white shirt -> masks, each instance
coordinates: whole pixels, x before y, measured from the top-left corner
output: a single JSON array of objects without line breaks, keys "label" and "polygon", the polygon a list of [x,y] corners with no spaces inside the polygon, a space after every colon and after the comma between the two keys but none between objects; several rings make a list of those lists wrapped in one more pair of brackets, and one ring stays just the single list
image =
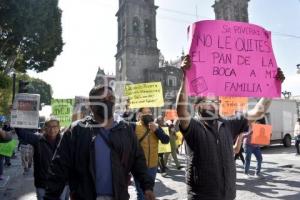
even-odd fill
[{"label": "white shirt", "polygon": [[299,135],[300,135],[300,123],[298,122],[296,122],[294,129],[294,135],[295,137]]}]

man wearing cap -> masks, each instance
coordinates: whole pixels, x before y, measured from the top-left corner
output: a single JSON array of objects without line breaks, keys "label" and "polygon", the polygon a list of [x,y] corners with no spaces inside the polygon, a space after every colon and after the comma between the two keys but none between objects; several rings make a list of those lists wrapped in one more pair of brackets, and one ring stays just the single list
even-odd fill
[{"label": "man wearing cap", "polygon": [[[51,117],[46,120],[43,134],[36,133],[32,133],[32,130],[28,129],[22,129],[16,128],[16,133],[21,140],[33,146],[34,152],[33,158],[34,162],[34,183],[36,188],[37,200],[43,200],[44,198],[49,166],[55,151],[61,139],[60,130],[59,120],[55,117]],[[60,199],[63,200],[67,194],[67,187],[66,187],[61,195]]]},{"label": "man wearing cap", "polygon": [[122,121],[116,122],[113,117],[115,102],[115,97],[111,88],[106,86],[97,86],[90,91],[89,96],[90,107],[93,115],[80,120],[73,123],[65,133],[55,155],[50,168],[50,174],[46,191],[45,200],[56,200],[63,188],[65,182],[68,181],[70,186],[71,200],[129,200],[128,187],[128,176],[130,172],[139,181],[146,200],[154,200],[153,188],[154,182],[147,173],[147,167],[143,151],[130,125]]}]

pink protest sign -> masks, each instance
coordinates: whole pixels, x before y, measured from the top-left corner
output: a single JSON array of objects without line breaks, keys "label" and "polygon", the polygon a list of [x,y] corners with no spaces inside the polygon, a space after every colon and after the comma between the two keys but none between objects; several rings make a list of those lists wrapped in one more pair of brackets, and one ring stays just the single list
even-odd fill
[{"label": "pink protest sign", "polygon": [[212,95],[217,96],[260,97],[280,97],[281,93],[281,83],[275,78],[277,74],[277,65],[272,48],[271,39],[271,33],[263,28],[256,25],[239,22],[233,22],[218,20],[209,20],[195,23],[189,27],[189,53],[192,63],[192,67],[187,73],[187,89],[190,96],[207,96]]}]

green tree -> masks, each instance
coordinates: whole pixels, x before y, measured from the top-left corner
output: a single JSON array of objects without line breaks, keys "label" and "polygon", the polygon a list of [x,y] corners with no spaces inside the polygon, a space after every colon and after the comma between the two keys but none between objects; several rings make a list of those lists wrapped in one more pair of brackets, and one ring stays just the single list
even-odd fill
[{"label": "green tree", "polygon": [[58,7],[58,0],[1,0],[0,3],[0,71],[5,71],[6,73],[10,71],[12,67],[21,72],[26,72],[28,69],[40,72],[44,71],[53,66],[55,58],[61,53],[63,44],[61,33],[62,33],[61,20],[61,11]]},{"label": "green tree", "polygon": [[26,74],[18,74],[17,77],[17,83],[16,87],[18,92],[19,85],[18,87],[19,80],[28,81],[29,83],[27,87],[28,91],[28,93],[35,94],[40,94],[40,103],[44,103],[46,105],[51,105],[51,101],[53,92],[51,85],[40,79],[36,78],[30,77]]},{"label": "green tree", "polygon": [[52,94],[53,94],[51,85],[40,79],[31,78],[30,82],[28,86],[28,92],[34,94],[40,94],[40,102],[45,104],[46,105],[51,105]]},{"label": "green tree", "polygon": [[[19,84],[19,80],[28,81],[29,83],[27,87],[28,91],[28,93],[35,94],[40,94],[40,102],[45,104],[46,105],[51,105],[51,101],[53,92],[51,85],[40,79],[30,77],[26,74],[22,73],[18,73],[16,77],[16,93],[18,93]],[[0,115],[8,115],[9,113],[9,106],[11,105],[12,99],[12,78],[7,76],[2,72],[0,72]]]},{"label": "green tree", "polygon": [[9,105],[11,104],[12,94],[12,82],[11,78],[7,76],[7,75],[0,71],[0,115],[8,115],[9,111]]}]

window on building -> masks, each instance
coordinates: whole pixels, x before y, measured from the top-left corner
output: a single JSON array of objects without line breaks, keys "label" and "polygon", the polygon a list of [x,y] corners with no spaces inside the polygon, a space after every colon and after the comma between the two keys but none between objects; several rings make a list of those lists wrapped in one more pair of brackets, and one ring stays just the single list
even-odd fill
[{"label": "window on building", "polygon": [[139,32],[140,26],[140,22],[138,17],[134,17],[133,20],[133,24],[132,25],[133,29],[133,33],[136,34],[140,33]]},{"label": "window on building", "polygon": [[175,76],[168,76],[167,81],[167,85],[171,87],[173,87],[177,86],[177,81]]},{"label": "window on building", "polygon": [[150,36],[152,35],[152,33],[151,30],[152,32],[150,20],[146,19],[144,21],[144,29],[145,35]]}]

